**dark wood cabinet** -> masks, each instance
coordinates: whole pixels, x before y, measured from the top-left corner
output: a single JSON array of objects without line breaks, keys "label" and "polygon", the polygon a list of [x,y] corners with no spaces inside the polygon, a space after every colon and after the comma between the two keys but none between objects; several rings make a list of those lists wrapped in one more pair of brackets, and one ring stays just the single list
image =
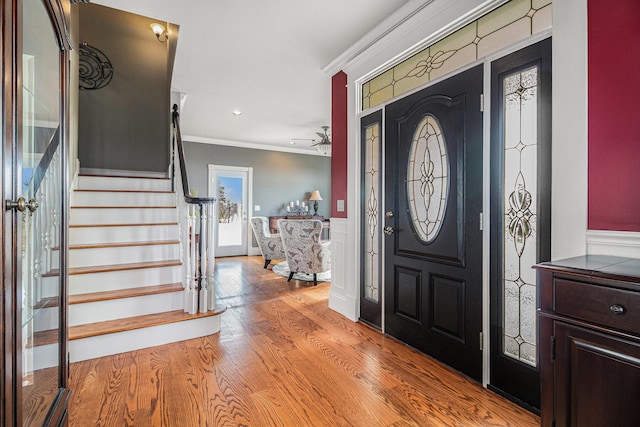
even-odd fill
[{"label": "dark wood cabinet", "polygon": [[583,256],[538,265],[538,302],[541,384],[541,413],[543,426],[576,426],[580,427],[613,426],[619,427],[640,425],[640,417],[636,412],[636,407],[640,402],[640,260],[606,256]]}]

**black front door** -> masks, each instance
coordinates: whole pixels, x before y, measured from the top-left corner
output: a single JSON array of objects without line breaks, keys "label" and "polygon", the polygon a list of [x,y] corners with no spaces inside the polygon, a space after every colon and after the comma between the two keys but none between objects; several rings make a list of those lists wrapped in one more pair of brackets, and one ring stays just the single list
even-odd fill
[{"label": "black front door", "polygon": [[480,334],[482,330],[482,232],[480,228],[482,201],[482,126],[481,95],[483,80],[482,66],[477,66],[389,105],[386,110],[385,145],[386,166],[385,246],[385,332],[479,381],[482,377],[482,353],[480,349]]}]

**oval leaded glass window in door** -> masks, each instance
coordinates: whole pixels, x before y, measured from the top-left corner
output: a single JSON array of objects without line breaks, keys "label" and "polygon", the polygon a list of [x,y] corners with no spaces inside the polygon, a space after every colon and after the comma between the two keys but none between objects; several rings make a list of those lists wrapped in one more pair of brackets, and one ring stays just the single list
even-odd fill
[{"label": "oval leaded glass window in door", "polygon": [[449,190],[449,163],[444,136],[438,121],[433,115],[426,115],[416,128],[410,150],[407,172],[407,191],[408,203],[411,219],[417,236],[425,243],[430,243],[435,240],[441,228],[446,208],[446,203]]}]

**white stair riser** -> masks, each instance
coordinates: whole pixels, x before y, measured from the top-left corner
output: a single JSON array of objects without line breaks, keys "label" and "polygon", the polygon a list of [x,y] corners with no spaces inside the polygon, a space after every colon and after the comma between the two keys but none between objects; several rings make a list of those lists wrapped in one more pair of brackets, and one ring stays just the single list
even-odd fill
[{"label": "white stair riser", "polygon": [[167,179],[131,178],[127,177],[113,177],[85,176],[78,176],[78,189],[85,189],[112,190],[138,190],[161,191],[171,191],[171,181]]},{"label": "white stair riser", "polygon": [[69,341],[69,348],[70,362],[75,362],[161,345],[214,334],[220,331],[220,315],[201,318],[140,329]]},{"label": "white stair riser", "polygon": [[82,227],[69,229],[69,241],[71,245],[78,244],[92,244],[133,242],[167,240],[174,240],[179,239],[179,234],[177,225],[173,224],[171,225],[126,226],[98,227]]},{"label": "white stair riser", "polygon": [[59,307],[58,306],[54,307],[50,307],[42,308],[38,309],[37,315],[32,318],[31,324],[34,332],[49,330],[57,328],[59,323]]},{"label": "white stair riser", "polygon": [[177,210],[174,208],[138,208],[140,209],[130,208],[121,209],[115,208],[72,208],[70,216],[70,224],[75,225],[102,224],[143,224],[163,222],[173,222],[177,221]]},{"label": "white stair riser", "polygon": [[75,193],[74,206],[175,206],[176,202],[176,197],[174,193],[162,193],[140,192],[131,193],[129,192],[85,192],[79,191]]},{"label": "white stair riser", "polygon": [[59,276],[52,276],[50,277],[41,277],[41,297],[45,298],[46,297],[54,297],[59,296],[59,287],[60,289],[59,280]]},{"label": "white stair riser", "polygon": [[175,266],[171,267],[164,267],[96,273],[69,275],[69,295],[117,290],[126,289],[132,287],[138,287],[158,285],[170,283],[183,283],[183,271],[182,266]]},{"label": "white stair riser", "polygon": [[35,371],[56,366],[59,364],[59,344],[50,344],[42,346],[32,347],[24,349],[23,359],[30,360],[33,366],[27,367],[23,366],[23,370],[31,369]]},{"label": "white stair riser", "polygon": [[169,311],[179,310],[183,308],[183,291],[150,295],[78,304],[73,304],[69,306],[69,325],[72,326],[137,316]]},{"label": "white stair riser", "polygon": [[131,246],[125,246],[102,248],[78,249],[71,249],[69,252],[69,266],[70,268],[91,266],[158,261],[170,260],[179,258],[179,244],[163,244],[161,245]]}]

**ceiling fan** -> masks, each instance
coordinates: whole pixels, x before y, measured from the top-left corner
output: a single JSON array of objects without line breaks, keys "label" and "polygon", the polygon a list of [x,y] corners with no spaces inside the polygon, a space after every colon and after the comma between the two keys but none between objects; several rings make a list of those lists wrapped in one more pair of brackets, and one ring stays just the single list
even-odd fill
[{"label": "ceiling fan", "polygon": [[317,141],[313,138],[311,146],[316,148],[321,154],[326,155],[331,155],[331,141],[328,134],[329,126],[321,126],[324,132],[316,132],[320,139],[321,140]]}]

